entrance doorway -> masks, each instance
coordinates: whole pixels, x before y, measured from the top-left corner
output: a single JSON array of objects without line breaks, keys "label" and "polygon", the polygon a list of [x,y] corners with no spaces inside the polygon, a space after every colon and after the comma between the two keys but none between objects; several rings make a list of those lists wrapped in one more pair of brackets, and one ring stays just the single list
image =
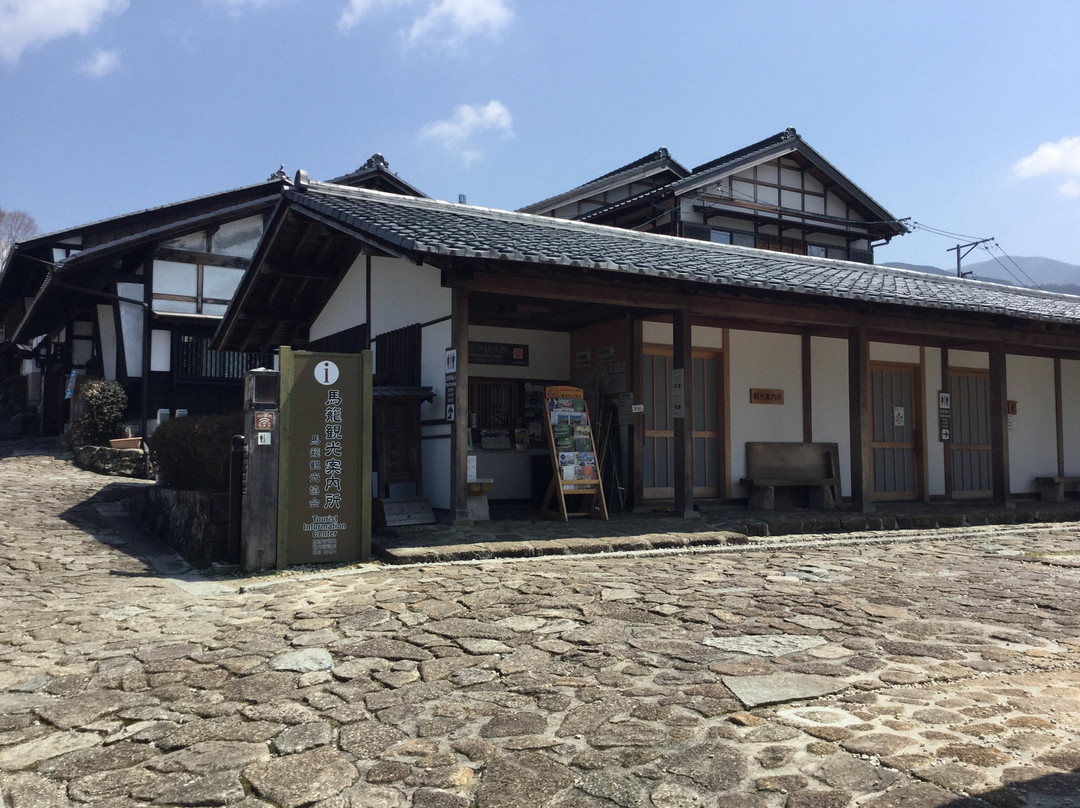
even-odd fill
[{"label": "entrance doorway", "polygon": [[873,459],[873,486],[872,499],[877,500],[916,500],[920,494],[922,477],[919,441],[920,394],[918,366],[890,364],[872,364],[870,368],[871,384],[872,437],[870,445]]},{"label": "entrance doorway", "polygon": [[950,369],[949,376],[952,410],[952,422],[951,441],[947,443],[947,458],[952,474],[952,496],[960,498],[987,498],[992,496],[992,487],[989,391],[989,375],[987,371]]},{"label": "entrance doorway", "polygon": [[[643,493],[644,499],[671,499],[674,495],[674,422],[671,397],[672,352],[669,347],[645,346],[643,358],[644,404]],[[696,349],[692,352],[694,409],[693,440],[694,498],[715,498],[721,495],[722,410],[721,357],[719,351]]]}]

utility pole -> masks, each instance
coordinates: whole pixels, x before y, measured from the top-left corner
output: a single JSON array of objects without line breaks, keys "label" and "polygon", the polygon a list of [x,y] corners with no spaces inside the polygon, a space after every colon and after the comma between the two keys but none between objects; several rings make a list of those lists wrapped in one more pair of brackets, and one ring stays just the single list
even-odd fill
[{"label": "utility pole", "polygon": [[[964,244],[959,244],[952,248],[948,248],[947,251],[953,251],[957,252],[956,261],[957,278],[963,278],[971,275],[973,273],[964,273],[961,269],[961,259],[965,257],[977,246],[995,240],[992,238],[987,238],[973,242]],[[959,252],[963,249],[965,250],[963,253]]]}]

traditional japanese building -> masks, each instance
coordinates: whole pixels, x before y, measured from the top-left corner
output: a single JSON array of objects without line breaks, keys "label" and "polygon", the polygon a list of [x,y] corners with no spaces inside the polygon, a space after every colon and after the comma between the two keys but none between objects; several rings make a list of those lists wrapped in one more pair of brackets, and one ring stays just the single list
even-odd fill
[{"label": "traditional japanese building", "polygon": [[[1080,298],[876,266],[849,258],[903,228],[882,212],[856,239],[853,191],[844,211],[848,260],[812,255],[635,231],[543,215],[493,210],[311,182],[302,174],[286,189],[217,334],[215,348],[241,352],[304,347],[345,332],[362,333],[380,362],[410,368],[435,397],[422,405],[423,491],[433,505],[465,519],[470,455],[478,477],[492,480],[493,499],[525,500],[543,491],[553,474],[538,424],[546,416],[537,399],[547,385],[568,383],[584,389],[596,422],[605,417],[621,488],[634,507],[665,500],[689,517],[696,498],[745,499],[749,443],[837,443],[841,492],[858,509],[882,500],[977,497],[1006,502],[1015,495],[1035,494],[1039,475],[1080,474]],[[446,380],[447,350],[457,351],[454,382]],[[807,253],[817,237],[804,210]],[[663,156],[661,173],[677,169]],[[827,216],[833,189],[822,196]]]},{"label": "traditional japanese building", "polygon": [[[266,222],[290,181],[282,169],[265,182],[120,216],[44,235],[17,244],[0,272],[0,309],[7,345],[21,347],[29,401],[39,406],[41,434],[60,434],[70,417],[66,395],[73,375],[88,374],[122,382],[129,394],[129,419],[144,423],[156,418],[158,411],[200,413],[238,411],[241,386],[246,370],[274,363],[272,353],[216,351],[209,344],[264,232]],[[345,186],[369,187],[392,193],[423,195],[391,172],[383,156],[375,155],[356,171],[335,180]]]}]

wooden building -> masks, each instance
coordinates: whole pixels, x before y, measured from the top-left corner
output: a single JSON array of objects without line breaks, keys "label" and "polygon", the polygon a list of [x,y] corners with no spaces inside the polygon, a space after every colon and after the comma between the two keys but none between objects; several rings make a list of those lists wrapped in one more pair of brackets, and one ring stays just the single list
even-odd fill
[{"label": "wooden building", "polygon": [[775,135],[687,171],[664,148],[573,189],[521,209],[526,212],[613,226],[796,254],[874,263],[873,248],[907,232],[904,226],[808,144],[792,127]]},{"label": "wooden building", "polygon": [[[243,376],[248,369],[273,364],[273,353],[217,351],[210,347],[212,336],[245,271],[270,215],[290,181],[282,169],[265,182],[108,219],[29,239],[16,245],[0,273],[0,311],[7,345],[21,347],[29,400],[39,406],[41,434],[60,434],[70,417],[66,392],[73,373],[94,375],[122,382],[129,395],[129,419],[152,431],[158,410],[194,414],[239,411]],[[335,180],[346,186],[369,187],[392,193],[423,194],[390,172],[382,155],[375,155],[356,171]]]},{"label": "wooden building", "polygon": [[[467,519],[467,468],[474,455],[477,477],[492,479],[493,499],[527,500],[550,481],[546,447],[537,437],[537,395],[547,384],[571,384],[585,389],[591,412],[607,414],[617,445],[617,471],[630,506],[672,501],[677,512],[692,517],[695,498],[745,501],[747,445],[762,442],[827,442],[839,445],[841,492],[859,510],[882,500],[978,497],[1000,501],[1036,493],[1037,476],[1080,473],[1080,298],[876,266],[863,262],[874,243],[901,233],[903,227],[834,174],[821,180],[821,163],[769,152],[792,145],[789,135],[757,155],[775,163],[782,209],[772,231],[754,221],[755,240],[771,238],[785,251],[639,231],[533,213],[499,211],[314,182],[301,173],[283,195],[216,336],[216,349],[242,352],[304,347],[350,332],[375,348],[377,361],[411,368],[435,398],[421,405],[424,491],[432,505]],[[659,156],[659,189],[681,170],[668,157]],[[600,201],[610,213],[638,205],[632,198]],[[799,209],[786,191],[789,180],[806,190]],[[706,203],[678,196],[680,217]],[[710,208],[699,212],[713,226],[730,218]],[[456,377],[447,382],[447,349],[456,351]],[[753,169],[764,194],[768,174]],[[844,258],[829,257],[830,247],[848,250]],[[564,215],[561,201],[545,207]]]}]

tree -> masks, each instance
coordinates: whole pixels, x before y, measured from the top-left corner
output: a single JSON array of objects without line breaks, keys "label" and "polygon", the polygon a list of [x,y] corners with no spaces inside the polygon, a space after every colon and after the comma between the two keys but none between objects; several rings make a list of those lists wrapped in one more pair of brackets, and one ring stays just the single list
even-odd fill
[{"label": "tree", "polygon": [[5,211],[0,207],[0,263],[6,260],[14,244],[38,234],[38,227],[32,216],[25,212],[17,210]]}]

